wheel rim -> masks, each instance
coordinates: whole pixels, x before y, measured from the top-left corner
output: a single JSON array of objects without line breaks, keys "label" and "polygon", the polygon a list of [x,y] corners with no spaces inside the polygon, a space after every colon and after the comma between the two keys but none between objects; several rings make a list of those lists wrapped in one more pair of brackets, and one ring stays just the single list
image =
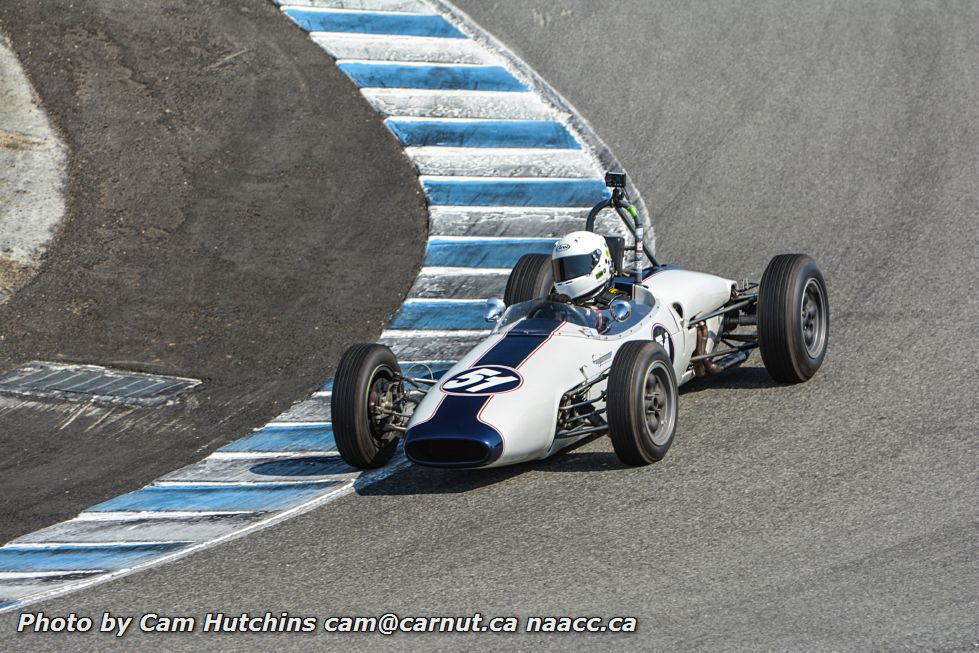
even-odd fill
[{"label": "wheel rim", "polygon": [[801,316],[800,326],[805,347],[809,357],[814,359],[820,356],[825,346],[827,327],[826,321],[825,298],[821,286],[815,278],[808,280],[802,293]]},{"label": "wheel rim", "polygon": [[646,373],[643,390],[644,420],[648,437],[655,445],[663,445],[668,441],[672,433],[676,413],[675,409],[676,399],[671,387],[669,373],[664,364],[658,361],[649,367]]},{"label": "wheel rim", "polygon": [[373,374],[368,385],[367,400],[367,408],[369,428],[372,436],[379,446],[383,446],[388,440],[384,425],[390,419],[387,413],[393,408],[393,402],[390,394],[392,389],[394,374],[388,367],[379,367]]}]

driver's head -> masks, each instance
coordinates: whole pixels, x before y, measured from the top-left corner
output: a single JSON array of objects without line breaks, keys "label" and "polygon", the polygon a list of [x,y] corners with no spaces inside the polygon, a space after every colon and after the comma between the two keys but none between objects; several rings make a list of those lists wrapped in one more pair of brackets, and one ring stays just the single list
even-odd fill
[{"label": "driver's head", "polygon": [[612,280],[612,268],[611,257],[605,238],[590,231],[579,231],[568,234],[556,242],[552,254],[552,261],[555,291],[568,296],[574,301],[580,301],[596,295],[610,285]]}]

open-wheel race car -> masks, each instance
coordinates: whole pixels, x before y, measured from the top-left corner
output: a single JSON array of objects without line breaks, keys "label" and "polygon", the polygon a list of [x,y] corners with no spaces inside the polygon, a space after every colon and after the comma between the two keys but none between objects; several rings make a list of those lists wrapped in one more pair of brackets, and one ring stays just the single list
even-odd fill
[{"label": "open-wheel race car", "polygon": [[[361,468],[380,467],[390,460],[402,438],[406,457],[419,465],[461,468],[492,467],[545,458],[589,436],[608,433],[617,456],[627,465],[645,465],[663,458],[673,442],[678,422],[678,387],[694,378],[717,374],[744,362],[756,347],[771,378],[784,383],[801,383],[815,375],[826,353],[829,327],[828,293],[823,276],[815,261],[803,254],[782,254],[771,259],[759,282],[729,279],[658,263],[643,238],[642,223],[625,193],[625,174],[611,172],[605,177],[612,196],[591,209],[584,232],[576,232],[556,242],[554,254],[524,254],[510,273],[503,299],[488,299],[484,317],[495,326],[490,334],[439,377],[421,367],[402,369],[392,350],[381,344],[353,344],[342,357],[335,376],[332,403],[333,429],[338,451],[347,464]],[[635,240],[627,252],[624,238],[599,238],[593,250],[595,218],[605,209],[615,210]],[[562,292],[584,279],[596,286],[583,298]]]}]

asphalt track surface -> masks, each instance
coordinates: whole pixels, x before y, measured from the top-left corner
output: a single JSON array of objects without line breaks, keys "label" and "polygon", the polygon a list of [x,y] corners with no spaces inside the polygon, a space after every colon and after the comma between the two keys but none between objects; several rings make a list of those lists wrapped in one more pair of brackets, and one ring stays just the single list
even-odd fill
[{"label": "asphalt track surface", "polygon": [[[129,645],[180,650],[254,645],[289,650],[333,643],[345,649],[517,648],[619,647],[629,649],[972,650],[979,641],[976,546],[976,356],[968,352],[978,336],[975,268],[979,154],[979,55],[973,33],[979,14],[973,4],[809,3],[705,4],[677,9],[669,3],[459,2],[460,7],[519,54],[584,114],[634,177],[656,221],[659,258],[731,277],[757,276],[774,253],[803,250],[818,259],[828,280],[833,319],[828,360],[810,384],[774,386],[757,362],[682,393],[679,437],[664,462],[642,469],[622,469],[604,438],[544,462],[495,471],[450,473],[413,468],[312,513],[224,546],[38,606],[50,613],[147,612],[198,615],[211,611],[324,615],[339,614],[634,615],[641,619],[638,635],[552,636],[367,636],[327,639],[328,635],[126,636]],[[15,635],[5,615],[0,647],[91,649],[94,639]]]},{"label": "asphalt track surface", "polygon": [[0,309],[0,371],[35,359],[91,363],[206,380],[202,388],[174,406],[147,409],[0,398],[0,542],[67,518],[94,504],[138,487],[251,431],[320,387],[347,345],[377,336],[410,287],[424,252],[426,214],[419,185],[395,141],[342,73],[307,36],[264,0],[237,3],[170,0],[163,2],[2,2],[0,20],[50,115],[69,145],[68,215],[37,276]]}]

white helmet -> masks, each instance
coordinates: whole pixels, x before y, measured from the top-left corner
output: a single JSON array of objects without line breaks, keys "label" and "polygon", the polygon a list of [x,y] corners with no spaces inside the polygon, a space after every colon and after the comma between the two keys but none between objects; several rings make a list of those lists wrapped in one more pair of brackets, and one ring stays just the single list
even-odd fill
[{"label": "white helmet", "polygon": [[594,295],[607,287],[612,282],[612,262],[606,239],[600,235],[589,231],[571,232],[556,242],[552,254],[552,262],[555,290],[577,301]]}]

